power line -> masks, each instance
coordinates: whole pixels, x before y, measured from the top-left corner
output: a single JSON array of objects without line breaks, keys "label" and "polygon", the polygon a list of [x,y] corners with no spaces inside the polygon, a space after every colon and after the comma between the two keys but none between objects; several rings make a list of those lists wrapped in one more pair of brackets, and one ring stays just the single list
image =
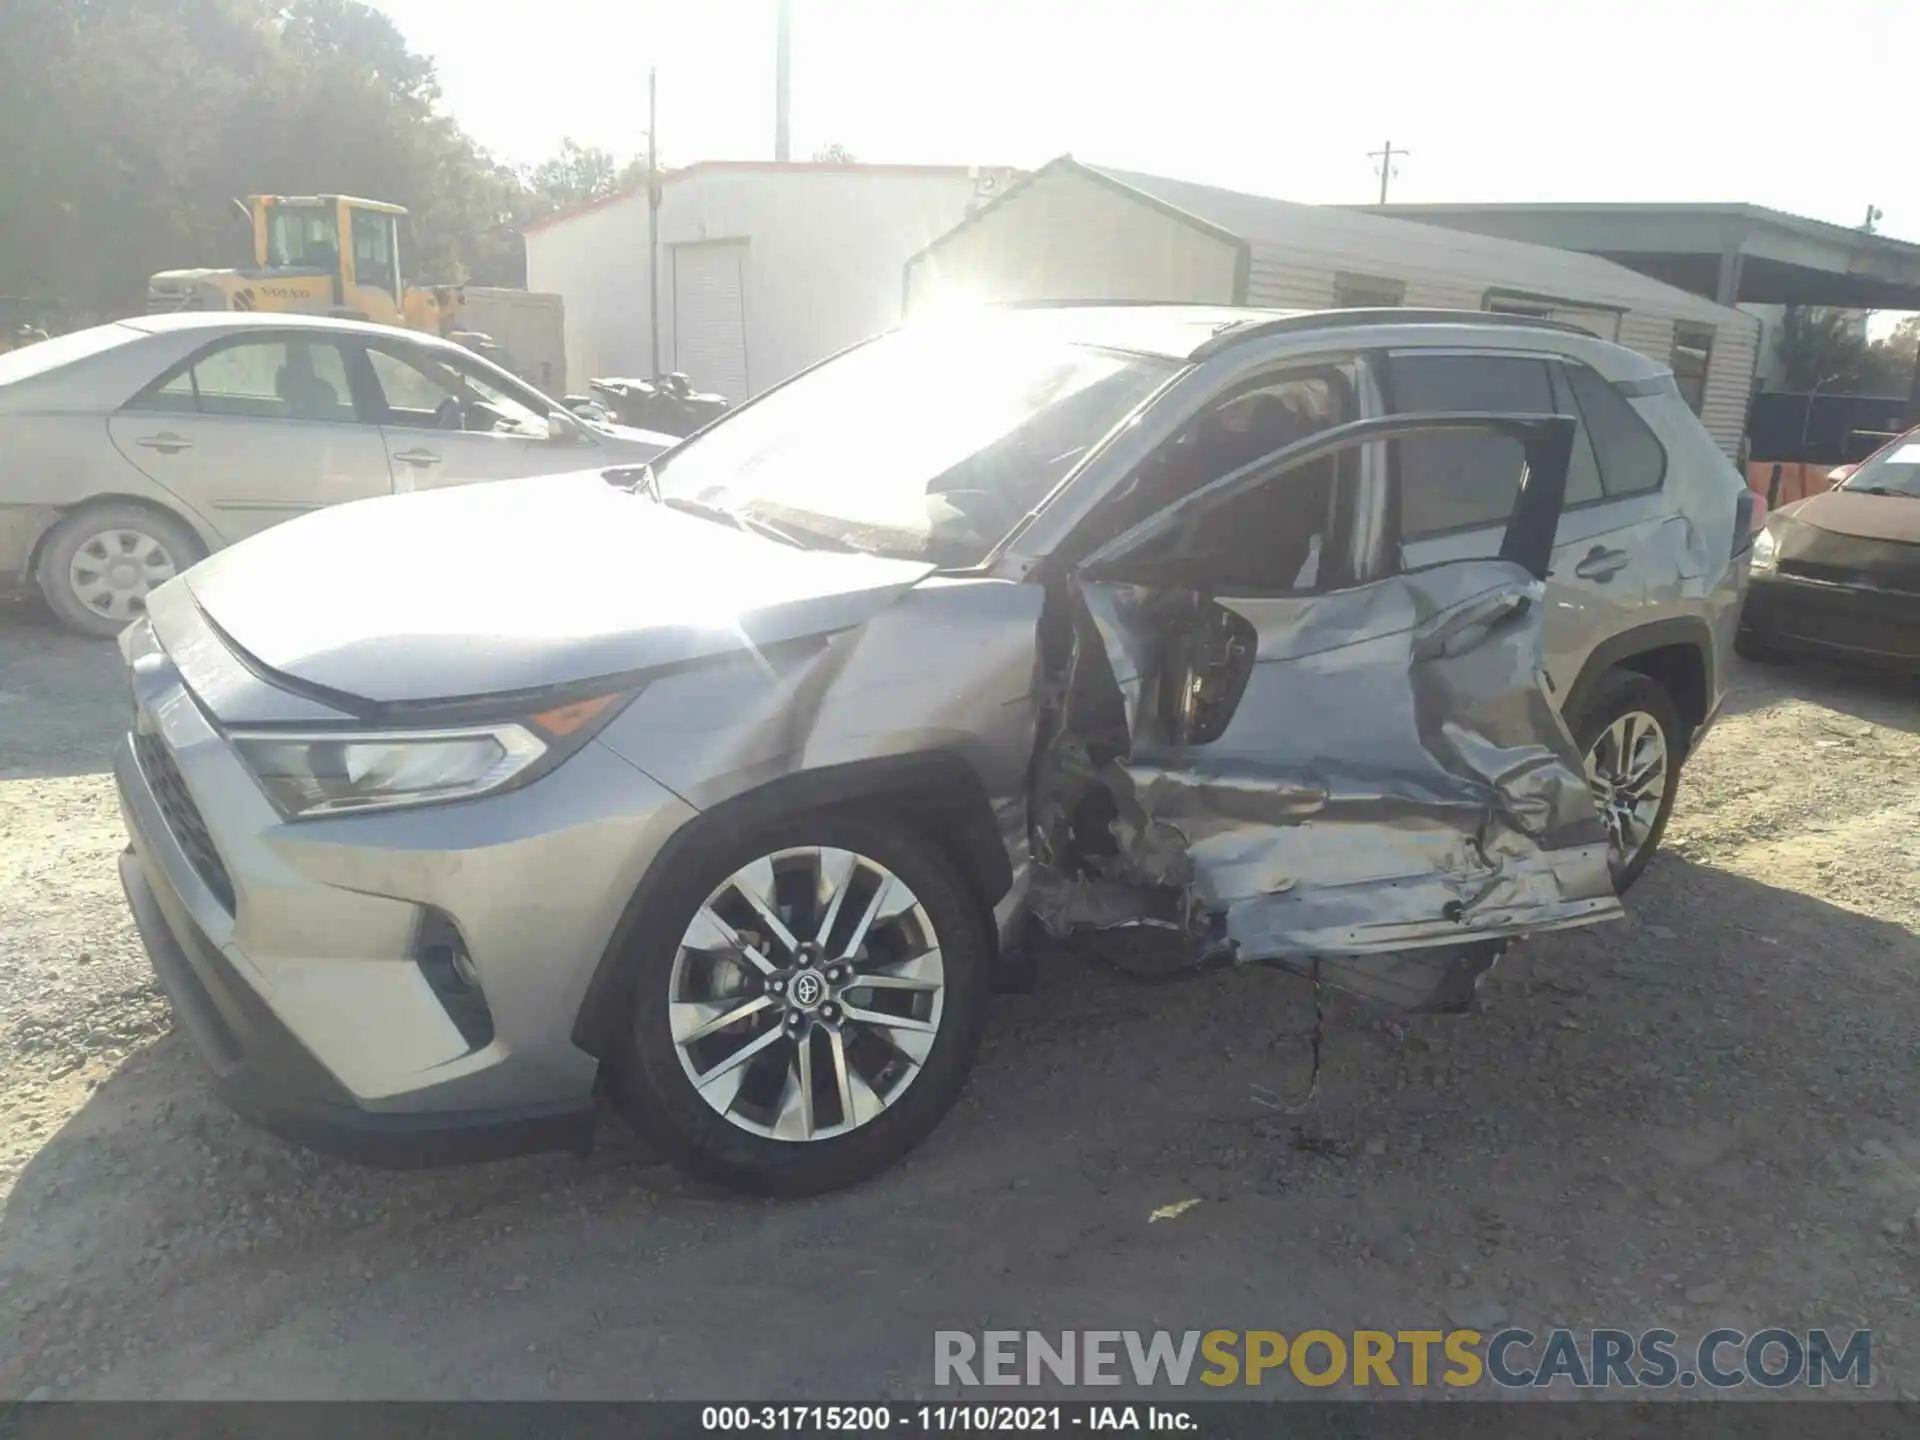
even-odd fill
[{"label": "power line", "polygon": [[1410,158],[1410,152],[1404,149],[1396,150],[1389,139],[1382,150],[1369,153],[1369,158],[1380,162],[1375,168],[1380,177],[1379,204],[1384,205],[1387,201],[1389,181],[1399,173],[1393,162],[1395,158]]}]

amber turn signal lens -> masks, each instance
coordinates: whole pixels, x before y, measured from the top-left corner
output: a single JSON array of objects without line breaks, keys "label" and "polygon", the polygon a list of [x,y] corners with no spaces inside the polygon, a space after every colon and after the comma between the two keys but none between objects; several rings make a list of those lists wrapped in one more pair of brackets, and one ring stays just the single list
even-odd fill
[{"label": "amber turn signal lens", "polygon": [[622,695],[611,694],[565,704],[527,717],[542,733],[552,738],[562,738],[573,735],[602,715]]}]

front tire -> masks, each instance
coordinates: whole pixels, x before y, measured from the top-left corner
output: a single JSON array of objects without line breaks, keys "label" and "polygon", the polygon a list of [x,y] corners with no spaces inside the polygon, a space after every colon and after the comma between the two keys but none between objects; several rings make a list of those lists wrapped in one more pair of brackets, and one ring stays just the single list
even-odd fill
[{"label": "front tire", "polygon": [[1688,734],[1668,692],[1652,678],[1626,669],[1608,672],[1570,727],[1586,761],[1589,784],[1606,825],[1610,846],[1610,864],[1618,893],[1624,894],[1639,878],[1657,850],[1672,811]]},{"label": "front tire", "polygon": [[48,605],[65,626],[87,636],[111,638],[144,614],[147,594],[203,557],[204,549],[186,524],[145,506],[116,500],[83,506],[58,522],[43,544],[36,567],[36,581]]},{"label": "front tire", "polygon": [[992,947],[962,873],[936,848],[899,823],[845,812],[783,818],[728,837],[692,865],[680,902],[636,941],[631,1006],[611,1075],[614,1101],[632,1126],[677,1165],[727,1185],[760,1194],[797,1197],[855,1184],[899,1160],[937,1126],[964,1087],[982,1036],[992,983]]}]

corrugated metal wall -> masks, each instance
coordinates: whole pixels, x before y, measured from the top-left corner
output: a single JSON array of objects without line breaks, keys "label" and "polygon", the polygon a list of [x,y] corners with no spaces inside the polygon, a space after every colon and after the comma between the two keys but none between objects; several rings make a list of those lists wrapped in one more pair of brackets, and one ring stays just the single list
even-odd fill
[{"label": "corrugated metal wall", "polygon": [[1260,247],[1256,247],[1251,258],[1246,304],[1287,309],[1316,309],[1330,307],[1334,302],[1335,270]]},{"label": "corrugated metal wall", "polygon": [[[1758,346],[1759,321],[1743,316],[1715,326],[1701,418],[1703,424],[1729,459],[1737,456],[1744,435]],[[1620,344],[1664,365],[1671,364],[1675,325],[1672,317],[1632,311],[1622,320]]]},{"label": "corrugated metal wall", "polygon": [[1755,321],[1749,324],[1717,327],[1710,359],[1701,419],[1707,429],[1729,458],[1737,457],[1745,430],[1752,391],[1752,380],[1757,354],[1759,324]]}]

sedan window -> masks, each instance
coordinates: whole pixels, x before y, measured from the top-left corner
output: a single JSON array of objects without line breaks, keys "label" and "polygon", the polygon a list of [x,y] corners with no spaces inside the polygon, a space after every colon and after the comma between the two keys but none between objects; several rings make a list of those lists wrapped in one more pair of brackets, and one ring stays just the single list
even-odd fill
[{"label": "sedan window", "polygon": [[404,353],[370,346],[366,353],[385,404],[386,424],[404,427],[470,431],[528,438],[545,438],[551,425],[545,415],[470,368],[449,358],[425,352]]},{"label": "sedan window", "polygon": [[212,350],[134,399],[128,409],[248,418],[352,423],[356,418],[342,354],[333,343],[294,340],[229,343]]}]

